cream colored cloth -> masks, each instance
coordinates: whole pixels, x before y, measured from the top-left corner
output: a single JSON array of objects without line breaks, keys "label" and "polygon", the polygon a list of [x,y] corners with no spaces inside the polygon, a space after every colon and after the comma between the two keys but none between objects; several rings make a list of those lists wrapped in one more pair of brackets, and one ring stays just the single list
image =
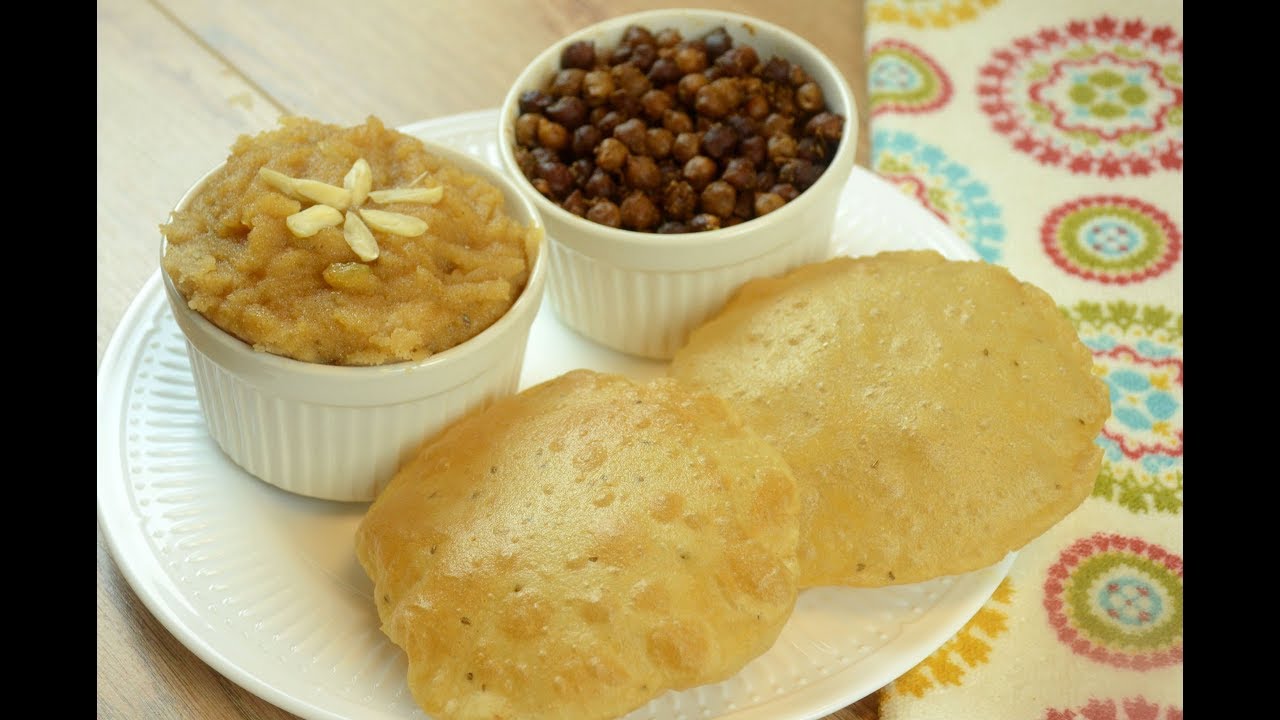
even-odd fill
[{"label": "cream colored cloth", "polygon": [[872,167],[951,225],[987,261],[1004,264],[1017,276],[1045,288],[1074,322],[1111,390],[1112,414],[1098,440],[1106,455],[1094,493],[1078,510],[1022,550],[1006,581],[967,626],[937,652],[881,691],[881,713],[884,720],[1042,719],[1049,720],[1174,720],[1182,717],[1183,555],[1182,112],[1182,5],[1174,1],[867,0],[868,87],[862,98],[871,111]]}]

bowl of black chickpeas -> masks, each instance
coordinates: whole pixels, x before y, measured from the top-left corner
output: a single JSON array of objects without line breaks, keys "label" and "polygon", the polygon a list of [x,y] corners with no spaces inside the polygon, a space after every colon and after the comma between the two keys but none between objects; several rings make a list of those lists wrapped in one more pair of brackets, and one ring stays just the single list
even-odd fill
[{"label": "bowl of black chickpeas", "polygon": [[777,25],[739,14],[701,9],[664,9],[616,17],[574,32],[540,53],[515,80],[501,107],[498,144],[503,164],[537,208],[547,229],[550,270],[547,290],[558,318],[577,332],[614,350],[665,360],[683,345],[689,332],[715,312],[743,282],[827,257],[840,194],[852,170],[858,131],[855,97],[833,62],[807,40]]}]

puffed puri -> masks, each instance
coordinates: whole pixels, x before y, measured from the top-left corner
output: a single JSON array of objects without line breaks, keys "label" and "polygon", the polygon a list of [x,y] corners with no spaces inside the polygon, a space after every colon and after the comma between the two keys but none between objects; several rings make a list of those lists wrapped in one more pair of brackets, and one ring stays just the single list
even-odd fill
[{"label": "puffed puri", "polygon": [[625,714],[664,692],[725,680],[773,645],[793,608],[797,592],[798,499],[794,477],[779,453],[743,424],[722,400],[665,378],[643,385],[619,376],[578,370],[537,385],[466,417],[425,443],[371,506],[356,533],[357,556],[375,586],[374,599],[384,633],[409,656],[408,684],[416,701],[431,716],[442,720],[611,718]]},{"label": "puffed puri", "polygon": [[748,281],[718,314],[696,330],[673,359],[669,375],[725,398],[749,425],[780,450],[796,475],[801,497],[800,586],[841,585],[870,587],[917,582],[987,567],[1034,539],[1079,506],[1093,489],[1103,454],[1095,440],[1111,410],[1107,385],[1093,374],[1093,356],[1047,292],[985,262],[949,261],[934,251],[899,251],[858,258],[841,257],[800,267],[781,277]]}]

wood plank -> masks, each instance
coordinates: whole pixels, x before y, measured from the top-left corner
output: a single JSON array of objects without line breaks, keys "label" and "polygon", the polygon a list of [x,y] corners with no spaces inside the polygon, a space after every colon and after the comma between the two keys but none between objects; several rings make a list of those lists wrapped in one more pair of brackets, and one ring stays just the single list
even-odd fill
[{"label": "wood plank", "polygon": [[225,158],[229,146],[240,133],[258,131],[273,126],[282,109],[161,11],[143,0],[116,0],[98,3],[97,56],[97,233],[98,283],[97,356],[100,364],[108,339],[128,304],[157,267],[160,237],[157,228],[188,186]]},{"label": "wood plank", "polygon": [[[223,157],[236,135],[273,126],[281,109],[160,10],[142,0],[113,0],[98,3],[97,58],[97,256],[98,262],[97,357],[100,364],[107,342],[132,298],[158,266],[159,238],[157,227],[186,188]],[[293,717],[233,684],[186,649],[144,606],[111,559],[100,531],[97,540],[97,688],[97,717],[104,719],[176,717],[249,717],[273,720]]]},{"label": "wood plank", "polygon": [[[405,2],[401,0],[366,0],[357,4],[340,0],[313,0],[302,13],[295,4],[283,1],[228,0],[214,4],[197,0],[160,0],[187,26],[289,108],[301,114],[340,124],[358,123],[373,113],[393,127],[417,120],[499,106],[515,76],[534,56],[560,37],[599,20],[644,9],[689,6],[677,0],[544,0],[531,13],[529,3],[512,0],[468,0],[464,3]],[[856,93],[865,87],[861,3],[832,0],[786,4],[771,0],[703,0],[698,6],[736,11],[778,24],[801,34],[833,58]],[[868,141],[863,132],[857,161],[866,165]],[[864,102],[860,126],[867,128]]]}]

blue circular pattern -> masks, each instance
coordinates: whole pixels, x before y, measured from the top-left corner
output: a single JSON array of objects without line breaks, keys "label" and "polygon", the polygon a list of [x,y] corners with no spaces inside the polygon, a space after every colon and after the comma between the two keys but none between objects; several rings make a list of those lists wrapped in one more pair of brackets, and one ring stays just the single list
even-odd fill
[{"label": "blue circular pattern", "polygon": [[1139,578],[1124,577],[1111,579],[1098,593],[1099,608],[1111,619],[1124,625],[1137,628],[1149,626],[1158,621],[1163,611],[1163,602],[1158,592],[1147,582]]},{"label": "blue circular pattern", "polygon": [[940,189],[954,196],[962,208],[963,218],[947,218],[948,224],[965,240],[970,243],[982,259],[988,262],[1000,262],[1002,255],[1002,246],[1005,236],[1001,210],[990,197],[987,186],[971,176],[968,168],[950,159],[938,147],[924,143],[909,132],[879,130],[872,134],[872,167],[880,172],[881,162],[888,155],[909,157],[913,166],[921,171],[914,174],[929,190]]},{"label": "blue circular pattern", "polygon": [[1082,230],[1085,243],[1096,253],[1109,259],[1115,259],[1128,256],[1143,245],[1143,237],[1142,230],[1127,222],[1113,218],[1104,218],[1087,223]]},{"label": "blue circular pattern", "polygon": [[899,59],[890,55],[883,55],[874,60],[869,71],[869,86],[872,91],[880,91],[903,92],[917,89],[923,84],[923,80],[918,71]]}]

